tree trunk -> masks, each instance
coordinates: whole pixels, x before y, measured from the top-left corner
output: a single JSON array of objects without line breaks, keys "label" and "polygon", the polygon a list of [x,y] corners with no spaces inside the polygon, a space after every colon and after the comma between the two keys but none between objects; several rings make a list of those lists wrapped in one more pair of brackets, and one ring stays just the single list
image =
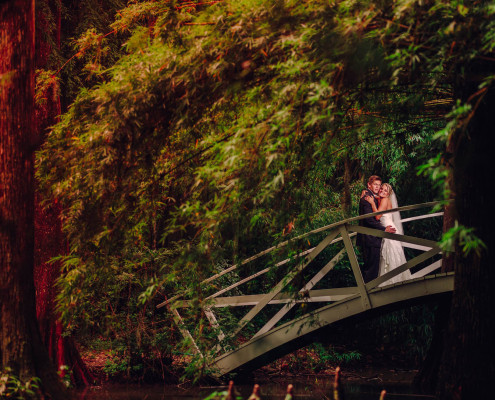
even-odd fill
[{"label": "tree trunk", "polygon": [[66,253],[66,240],[63,234],[60,219],[60,209],[57,203],[43,209],[39,197],[35,196],[35,267],[34,272],[36,287],[36,300],[37,316],[43,342],[53,363],[59,368],[64,365],[69,367],[73,383],[77,386],[88,386],[93,382],[94,378],[81,358],[76,345],[72,337],[62,335],[64,330],[56,310],[56,281],[60,275],[60,266],[58,262],[54,263],[48,261],[53,257]]},{"label": "tree trunk", "polygon": [[[425,358],[418,373],[414,379],[414,385],[420,390],[425,393],[434,393],[438,383],[438,377],[444,348],[446,331],[448,326],[451,301],[450,297],[440,300],[435,311],[435,315],[432,340]],[[444,208],[443,225],[442,233],[445,233],[453,227],[456,219],[454,206],[450,204]],[[454,271],[454,254],[444,251],[442,259],[442,265],[441,272],[449,272]],[[446,167],[452,169],[451,161],[456,147],[454,140],[450,140],[446,149],[446,154],[444,158],[448,164]],[[452,180],[452,174],[448,179],[447,183],[452,193],[455,191]]]},{"label": "tree trunk", "polygon": [[[474,229],[474,233],[485,243],[486,249],[481,248],[479,253],[472,251],[465,255],[460,248],[454,255],[455,282],[448,330],[439,378],[438,395],[440,399],[474,399],[481,398],[492,391],[492,382],[495,375],[495,322],[492,309],[495,305],[495,268],[493,268],[493,253],[495,238],[490,210],[494,207],[491,192],[493,169],[490,162],[495,144],[495,136],[492,131],[495,124],[495,91],[492,86],[481,96],[473,96],[472,101],[474,114],[465,132],[460,132],[454,157],[454,170],[453,177],[456,215],[460,224]],[[478,65],[470,70],[466,68],[465,76],[472,77],[477,81],[461,82],[457,88],[458,97],[465,101],[478,90],[479,77],[493,72],[488,66]]]},{"label": "tree trunk", "polygon": [[450,296],[442,299],[438,302],[435,312],[435,316],[433,330],[433,336],[428,351],[419,371],[415,377],[413,382],[415,387],[423,393],[434,393],[438,383],[438,378],[444,347],[446,330],[448,325],[451,300]]},{"label": "tree trunk", "polygon": [[343,179],[344,181],[344,185],[342,203],[344,214],[347,218],[351,216],[351,207],[352,203],[351,198],[351,192],[350,187],[352,175],[351,177],[351,162],[347,154],[344,161],[344,175]]},{"label": "tree trunk", "polygon": [[34,104],[34,0],[13,0],[0,2],[0,182],[2,186],[0,190],[0,358],[2,367],[8,366],[12,368],[14,373],[24,380],[36,376],[42,380],[42,389],[54,399],[65,398],[65,389],[59,379],[42,343],[36,318],[34,281],[33,275],[34,221],[34,175],[33,154],[35,141]]},{"label": "tree trunk", "polygon": [[[66,253],[67,247],[66,240],[62,232],[60,217],[60,206],[55,203],[45,209],[41,204],[40,194],[35,194],[35,235],[34,268],[37,316],[43,341],[47,349],[52,362],[59,368],[64,365],[70,368],[73,383],[78,386],[89,385],[94,379],[79,355],[75,342],[70,336],[63,336],[63,327],[55,310],[56,306],[56,281],[60,274],[60,263],[49,263],[51,258]],[[50,59],[55,50],[52,46],[60,47],[61,24],[61,0],[45,0],[42,6],[39,0],[37,11],[35,62],[37,69],[56,69],[59,65],[52,65]],[[60,96],[56,86],[51,86],[44,95],[44,102],[36,105],[36,113],[37,133],[40,143],[44,142],[49,128],[58,121],[58,117],[61,113]]]}]

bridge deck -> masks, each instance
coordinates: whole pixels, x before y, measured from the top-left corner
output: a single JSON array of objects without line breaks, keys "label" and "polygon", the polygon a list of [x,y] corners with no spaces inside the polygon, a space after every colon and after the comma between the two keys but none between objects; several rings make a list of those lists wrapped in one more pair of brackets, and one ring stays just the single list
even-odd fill
[{"label": "bridge deck", "polygon": [[[407,235],[392,234],[354,224],[361,219],[379,214],[374,213],[349,219],[314,230],[272,247],[203,281],[204,285],[211,286],[214,281],[220,282],[228,274],[239,271],[245,265],[284,248],[304,238],[325,232],[325,236],[315,247],[305,250],[236,281],[232,280],[205,299],[207,305],[203,311],[218,339],[215,357],[208,362],[218,375],[223,375],[263,358],[268,354],[279,354],[295,340],[300,342],[322,328],[373,309],[381,309],[392,304],[411,301],[453,291],[453,273],[430,275],[441,268],[441,250],[436,241]],[[421,253],[412,257],[404,264],[368,283],[364,283],[354,248],[353,237],[359,233],[400,241],[404,247]],[[315,288],[326,282],[330,272],[346,257],[356,286]],[[186,328],[177,308],[193,306],[191,302],[180,294],[162,303],[158,307],[168,306],[173,313],[175,320],[184,336],[192,343],[193,350],[199,353],[199,349],[190,333]],[[229,309],[242,310],[240,307],[250,307],[249,311],[240,317],[231,332],[223,332],[214,310]],[[257,279],[266,279],[276,275],[282,266],[287,269],[266,293],[250,294],[240,290],[240,286]],[[410,211],[437,206],[437,201],[389,210],[380,214],[400,211]],[[415,269],[410,279],[393,285],[387,285],[387,281],[407,270]],[[286,321],[290,311],[299,306],[312,303],[304,315]],[[406,223],[444,215],[439,212],[402,219]],[[234,290],[239,293],[229,296],[225,294]],[[328,260],[322,260],[329,252],[332,257]],[[315,303],[321,303],[322,307],[315,309]],[[251,331],[255,328],[254,334],[248,334],[247,326]],[[289,285],[296,289],[285,291]],[[263,321],[262,326],[258,326],[258,320]],[[307,280],[301,281],[304,275]]]},{"label": "bridge deck", "polygon": [[[365,312],[360,296],[356,294],[348,297],[338,302],[325,306],[298,318],[276,327],[264,334],[256,337],[241,345],[233,351],[223,354],[215,359],[212,365],[216,370],[215,374],[219,376],[232,372],[238,368],[252,362],[268,353],[293,341],[314,333],[320,329],[334,323]],[[453,273],[429,276],[381,288],[377,288],[370,292],[370,301],[375,309],[381,308],[391,304],[453,291]]]}]

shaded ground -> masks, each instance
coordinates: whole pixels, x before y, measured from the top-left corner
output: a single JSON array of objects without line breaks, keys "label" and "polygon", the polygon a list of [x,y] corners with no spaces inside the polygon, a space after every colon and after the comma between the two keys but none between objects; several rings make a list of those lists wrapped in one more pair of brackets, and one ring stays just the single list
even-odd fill
[{"label": "shaded ground", "polygon": [[[312,350],[302,349],[288,355],[254,372],[253,376],[259,379],[281,379],[309,377],[323,377],[334,376],[336,367],[340,366],[342,373],[343,381],[361,384],[378,384],[384,382],[390,384],[407,385],[411,385],[414,378],[418,371],[417,368],[398,356],[385,353],[385,350],[376,349],[374,353],[361,356],[359,360],[337,363],[333,363],[329,362],[325,363],[318,359],[320,354]],[[340,350],[344,355],[346,350],[341,348]]]},{"label": "shaded ground", "polygon": [[105,371],[105,366],[114,359],[111,350],[91,350],[85,349],[80,351],[83,360],[88,368],[95,377],[96,379],[106,381],[104,380],[109,380],[110,376]]},{"label": "shaded ground", "polygon": [[[343,381],[361,384],[378,384],[382,383],[404,385],[411,385],[414,377],[418,371],[417,367],[402,357],[397,349],[383,346],[373,349],[365,355],[355,351],[351,351],[340,345],[335,351],[337,355],[343,358],[351,354],[359,354],[360,358],[347,361],[335,362],[324,360],[328,353],[322,353],[321,349],[312,347],[302,349],[287,355],[266,366],[254,371],[250,379],[261,381],[274,381],[296,379],[302,379],[314,377],[330,377],[334,375],[336,367],[341,366]],[[112,365],[118,364],[118,360],[111,350],[81,350],[83,359],[90,370],[101,383],[121,382],[125,381],[121,374],[117,375]]]}]

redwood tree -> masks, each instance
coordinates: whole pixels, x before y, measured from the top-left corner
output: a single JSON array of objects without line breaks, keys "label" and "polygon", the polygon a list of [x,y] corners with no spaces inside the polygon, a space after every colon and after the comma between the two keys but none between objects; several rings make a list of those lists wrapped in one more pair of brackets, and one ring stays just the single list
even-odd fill
[{"label": "redwood tree", "polygon": [[[47,348],[50,357],[57,368],[68,366],[71,372],[72,379],[76,385],[88,385],[94,379],[82,360],[72,336],[63,335],[63,326],[56,311],[56,281],[60,274],[60,263],[50,263],[51,258],[65,253],[67,248],[67,242],[62,231],[60,216],[60,206],[56,201],[49,205],[42,206],[42,195],[35,193],[35,228],[34,271],[36,291],[36,302],[37,316],[43,342]],[[37,70],[52,70],[59,67],[56,54],[60,51],[62,5],[61,0],[36,0],[36,27],[35,64]],[[40,100],[36,105],[36,124],[37,136],[42,143],[45,139],[50,126],[56,123],[61,112],[60,94],[54,77],[44,90]]]},{"label": "redwood tree", "polygon": [[43,391],[55,399],[64,398],[64,388],[58,377],[42,343],[36,318],[35,296],[33,269],[34,227],[34,164],[33,153],[36,142],[34,112],[34,0],[13,0],[0,3],[0,179],[2,185],[0,195],[0,356],[2,367],[11,367],[14,373],[22,379],[27,379],[33,376],[41,378]]}]

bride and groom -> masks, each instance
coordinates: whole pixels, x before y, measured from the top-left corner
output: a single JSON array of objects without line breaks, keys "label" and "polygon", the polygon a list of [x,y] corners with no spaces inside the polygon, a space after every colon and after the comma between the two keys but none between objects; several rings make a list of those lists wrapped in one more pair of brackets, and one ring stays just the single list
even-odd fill
[{"label": "bride and groom", "polygon": [[[388,272],[405,263],[406,259],[404,253],[401,242],[389,239],[383,239],[375,236],[359,234],[357,239],[357,243],[360,247],[363,254],[364,263],[361,269],[364,281],[366,283]],[[383,183],[380,177],[376,175],[372,175],[368,180],[367,189],[363,191],[359,205],[359,215],[369,214],[375,212],[384,211],[398,207],[397,199],[391,187],[388,183]],[[395,212],[366,218],[359,221],[359,225],[380,230],[391,233],[403,234],[402,225],[399,212]],[[411,276],[409,269],[383,283],[390,284],[400,282],[409,279]]]}]

